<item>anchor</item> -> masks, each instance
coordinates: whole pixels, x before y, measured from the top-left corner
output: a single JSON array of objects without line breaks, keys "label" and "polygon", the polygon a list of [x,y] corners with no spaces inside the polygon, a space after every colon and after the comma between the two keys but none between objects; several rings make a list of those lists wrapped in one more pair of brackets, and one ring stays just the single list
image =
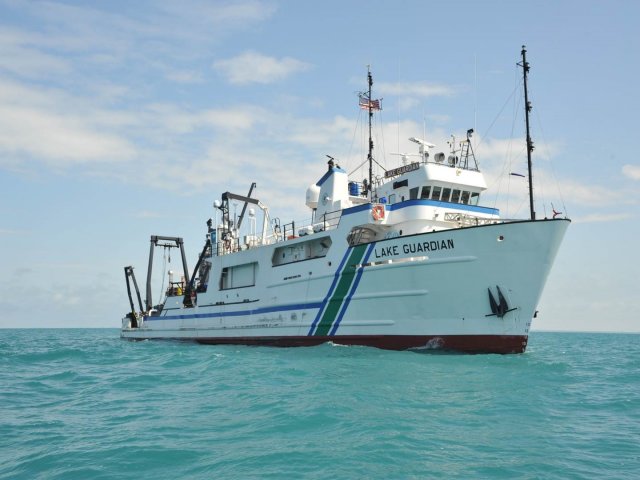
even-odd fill
[{"label": "anchor", "polygon": [[499,318],[503,318],[507,313],[511,311],[516,310],[516,308],[510,308],[506,300],[499,287],[500,286],[496,286],[498,296],[498,300],[497,302],[489,287],[488,290],[489,300],[492,313],[484,316],[496,316]]}]

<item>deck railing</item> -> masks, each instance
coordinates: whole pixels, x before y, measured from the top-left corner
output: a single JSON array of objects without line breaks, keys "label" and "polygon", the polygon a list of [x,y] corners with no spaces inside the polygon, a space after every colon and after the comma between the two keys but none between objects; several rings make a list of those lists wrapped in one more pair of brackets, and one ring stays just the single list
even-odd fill
[{"label": "deck railing", "polygon": [[324,231],[334,230],[339,225],[342,214],[342,210],[327,212],[316,219],[300,222],[292,221],[281,226],[277,225],[272,233],[264,237],[256,236],[245,236],[244,242],[240,237],[217,241],[215,246],[212,252],[213,256],[220,256],[260,246],[273,244],[295,239],[296,238]]}]

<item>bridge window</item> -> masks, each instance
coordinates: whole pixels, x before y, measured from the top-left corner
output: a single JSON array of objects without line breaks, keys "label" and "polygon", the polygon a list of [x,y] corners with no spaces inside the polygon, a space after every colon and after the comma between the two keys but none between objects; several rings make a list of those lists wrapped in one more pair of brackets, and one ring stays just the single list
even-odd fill
[{"label": "bridge window", "polygon": [[454,203],[460,203],[460,190],[454,190],[452,191],[451,202]]},{"label": "bridge window", "polygon": [[439,200],[440,198],[441,191],[441,187],[437,186],[434,186],[432,190],[431,199],[434,200]]},{"label": "bridge window", "polygon": [[444,188],[442,191],[442,196],[441,201],[445,202],[449,202],[450,198],[451,190],[450,188]]},{"label": "bridge window", "polygon": [[469,202],[469,200],[470,192],[466,191],[463,191],[462,194],[461,199],[461,203],[466,204],[470,203]]},{"label": "bridge window", "polygon": [[429,199],[430,197],[430,191],[431,187],[429,186],[426,186],[422,187],[421,197],[419,198],[424,199]]},{"label": "bridge window", "polygon": [[479,195],[481,195],[477,192],[472,192],[471,195],[470,202],[468,202],[472,205],[478,205],[479,199]]},{"label": "bridge window", "polygon": [[419,187],[415,187],[410,189],[410,200],[417,199],[418,195]]}]

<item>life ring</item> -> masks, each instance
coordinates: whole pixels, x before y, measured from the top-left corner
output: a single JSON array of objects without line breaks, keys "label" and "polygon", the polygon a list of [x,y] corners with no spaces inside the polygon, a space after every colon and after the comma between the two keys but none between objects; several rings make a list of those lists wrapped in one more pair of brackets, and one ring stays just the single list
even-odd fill
[{"label": "life ring", "polygon": [[372,209],[371,213],[373,220],[377,221],[380,220],[384,219],[385,215],[385,207],[382,205],[374,205]]}]

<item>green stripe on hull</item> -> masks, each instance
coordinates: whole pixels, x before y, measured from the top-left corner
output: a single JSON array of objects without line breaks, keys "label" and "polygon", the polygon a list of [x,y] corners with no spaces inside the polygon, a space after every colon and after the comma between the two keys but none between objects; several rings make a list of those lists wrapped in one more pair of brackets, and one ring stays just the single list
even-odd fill
[{"label": "green stripe on hull", "polygon": [[348,259],[342,272],[337,286],[331,298],[328,302],[319,324],[314,334],[316,336],[324,336],[328,335],[332,325],[335,320],[352,283],[357,270],[356,265],[360,264],[366,250],[367,245],[360,245],[353,248],[353,251]]}]

